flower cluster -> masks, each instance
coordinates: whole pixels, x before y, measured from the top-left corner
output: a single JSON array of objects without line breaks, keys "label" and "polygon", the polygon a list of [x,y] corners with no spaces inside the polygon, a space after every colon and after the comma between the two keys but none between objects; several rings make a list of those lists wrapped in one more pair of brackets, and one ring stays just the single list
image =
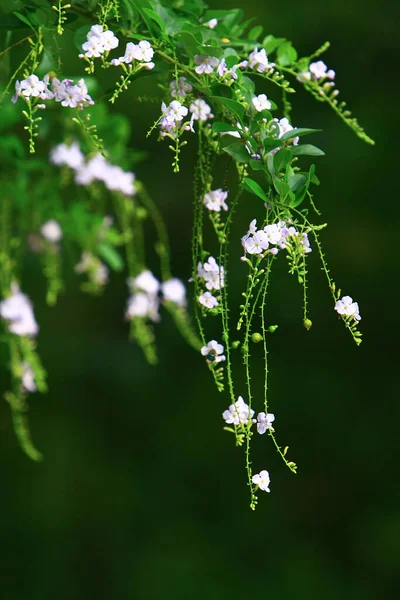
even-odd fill
[{"label": "flower cluster", "polygon": [[131,42],[127,43],[124,55],[117,59],[113,59],[110,63],[114,66],[118,66],[122,64],[132,64],[136,60],[138,64],[138,68],[144,67],[148,70],[152,70],[155,65],[152,61],[154,54],[154,50],[149,42],[145,40],[141,40],[138,45]]},{"label": "flower cluster", "polygon": [[15,284],[13,284],[11,290],[11,295],[4,300],[0,302],[0,317],[8,322],[8,328],[11,333],[21,336],[35,336],[38,334],[39,328],[35,318],[31,302],[27,296],[20,291],[19,287]]},{"label": "flower cluster", "polygon": [[206,361],[210,363],[218,363],[226,360],[224,353],[223,355],[224,350],[224,346],[220,344],[215,340],[211,340],[207,345],[201,348],[201,354],[206,357]]},{"label": "flower cluster", "polygon": [[[255,218],[250,224],[248,232],[240,239],[245,252],[252,255],[266,253],[267,251],[273,255],[277,255],[280,249],[285,250],[287,246],[293,242],[300,248],[302,252],[307,253],[312,251],[310,245],[307,232],[299,233],[294,226],[289,226],[283,221],[274,224],[266,225],[263,229],[257,230]],[[244,255],[243,259],[247,258]]]},{"label": "flower cluster", "polygon": [[160,321],[159,311],[160,299],[159,292],[161,292],[164,302],[170,302],[180,307],[186,307],[186,290],[184,285],[178,278],[172,278],[162,283],[161,284],[149,270],[145,270],[137,276],[133,278],[128,278],[127,283],[132,295],[128,299],[126,314],[126,318],[131,319],[136,317],[149,318],[154,322]]},{"label": "flower cluster", "polygon": [[220,61],[217,57],[200,54],[194,56],[195,70],[196,73],[202,75],[209,75],[215,72],[221,77],[225,77],[228,73],[235,81],[238,77],[236,71],[238,68],[243,69],[249,67],[260,73],[264,73],[271,74],[273,71],[276,64],[269,62],[265,49],[263,48],[259,51],[256,46],[253,51],[249,54],[248,59],[243,61],[228,68],[225,58]]},{"label": "flower cluster", "polygon": [[80,262],[75,265],[75,271],[80,274],[85,273],[88,275],[89,281],[97,287],[103,287],[108,283],[109,275],[109,270],[98,257],[96,257],[91,253],[87,251],[82,251]]},{"label": "flower cluster", "polygon": [[86,162],[83,154],[77,142],[73,142],[69,147],[65,144],[61,144],[52,149],[50,156],[50,162],[59,166],[67,166],[75,171],[75,182],[79,185],[88,185],[95,181],[102,181],[109,191],[117,191],[127,196],[133,196],[136,192],[134,183],[135,175],[131,172],[124,171],[120,166],[110,164],[99,152]]},{"label": "flower cluster", "polygon": [[219,305],[217,299],[209,292],[213,290],[220,290],[224,285],[224,267],[218,265],[214,257],[210,256],[207,261],[203,264],[199,261],[197,268],[197,276],[205,285],[208,291],[198,297],[198,301],[206,308],[213,308]]},{"label": "flower cluster", "polygon": [[211,107],[202,99],[197,99],[189,105],[189,110],[192,116],[192,120],[198,120],[203,122],[214,117],[211,111]]},{"label": "flower cluster", "polygon": [[359,313],[359,307],[357,302],[353,302],[353,299],[349,296],[344,296],[339,300],[335,304],[335,309],[338,314],[345,316],[352,317],[356,321],[360,321],[361,317]]},{"label": "flower cluster", "polygon": [[[50,77],[47,73],[41,81],[34,73],[20,82],[17,80],[15,86],[15,93],[11,100],[15,104],[20,96],[27,101],[31,98],[38,100],[49,100],[53,99],[64,107],[81,108],[95,104],[88,92],[84,79],[80,79],[77,84],[73,84],[73,80],[65,79],[61,81],[55,77],[51,81],[51,89],[49,89],[50,81]],[[38,108],[45,108],[46,104],[39,104]]]},{"label": "flower cluster", "polygon": [[113,32],[109,30],[103,31],[103,26],[99,25],[93,25],[87,35],[87,41],[81,46],[84,51],[84,55],[79,55],[82,57],[84,56],[88,58],[97,58],[119,46],[119,39],[115,36]]},{"label": "flower cluster", "polygon": [[204,204],[208,210],[213,211],[220,212],[222,209],[226,211],[229,209],[225,201],[228,196],[228,192],[219,188],[206,193],[203,200]]},{"label": "flower cluster", "polygon": [[327,79],[334,80],[335,78],[335,71],[331,69],[328,70],[327,66],[322,60],[309,64],[309,70],[305,72],[299,74],[300,78],[308,80],[314,79],[320,81]]}]

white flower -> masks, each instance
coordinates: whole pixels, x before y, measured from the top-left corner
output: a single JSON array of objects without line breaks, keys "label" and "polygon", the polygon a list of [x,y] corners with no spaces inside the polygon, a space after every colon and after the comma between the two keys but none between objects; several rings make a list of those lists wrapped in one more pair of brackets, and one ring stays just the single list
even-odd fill
[{"label": "white flower", "polygon": [[154,55],[154,51],[150,43],[146,40],[142,40],[137,45],[131,42],[127,43],[124,56],[119,58],[118,60],[127,64],[131,63],[135,60],[144,62],[149,63]]},{"label": "white flower", "polygon": [[50,78],[48,74],[46,74],[43,79],[44,89],[40,94],[40,98],[43,100],[52,99],[54,98],[54,94],[50,89],[49,91],[48,86],[50,82]]},{"label": "white flower", "polygon": [[269,244],[273,244],[274,245],[279,243],[281,239],[281,230],[278,224],[272,224],[264,227],[264,231],[267,237]]},{"label": "white flower", "polygon": [[226,423],[235,425],[246,424],[250,420],[251,420],[255,412],[246,404],[241,396],[239,396],[236,402],[230,405],[228,409],[223,412],[222,416]]},{"label": "white flower", "polygon": [[259,52],[257,46],[249,56],[249,64],[250,68],[256,69],[258,72],[262,73],[268,70],[272,70],[274,66],[274,63],[269,63],[266,53],[265,49],[263,47]]},{"label": "white flower", "polygon": [[103,30],[103,26],[98,24],[92,26],[91,27],[87,35],[87,39],[89,40],[93,38],[94,37],[101,37]]},{"label": "white flower", "polygon": [[215,307],[219,305],[219,304],[216,298],[209,292],[206,292],[201,295],[198,298],[199,303],[206,307],[210,309]]},{"label": "white flower", "polygon": [[359,313],[359,307],[357,302],[353,302],[353,299],[349,296],[345,296],[336,302],[335,306],[335,310],[341,315],[350,316],[354,318],[354,320],[359,321],[362,319]]},{"label": "white flower", "polygon": [[320,79],[327,76],[327,67],[326,65],[322,60],[309,64],[309,71],[313,76],[316,79]]},{"label": "white flower", "polygon": [[72,85],[72,80],[64,79],[61,83],[57,78],[53,78],[52,83],[52,91],[57,102],[61,102],[62,106],[75,108],[80,107],[81,108],[88,105],[93,105],[94,103],[88,92],[87,87],[83,79],[80,79],[76,85]]},{"label": "white flower", "polygon": [[187,81],[185,77],[180,77],[176,83],[176,80],[171,81],[169,85],[171,89],[171,96],[174,97],[180,96],[178,97],[185,98],[186,94],[191,92],[193,88]]},{"label": "white flower", "polygon": [[242,242],[244,247],[245,251],[250,254],[261,254],[264,250],[268,249],[269,244],[267,235],[264,231],[260,230],[255,233],[254,235],[250,235]]},{"label": "white flower", "polygon": [[202,266],[199,262],[197,271],[198,277],[204,279],[206,283],[205,284],[207,289],[211,290],[215,289],[218,290],[222,287],[224,287],[224,268],[219,266],[216,261],[214,257],[209,257],[207,261]]},{"label": "white flower", "polygon": [[269,110],[272,106],[270,101],[268,100],[266,95],[265,94],[261,94],[252,98],[252,102],[255,108],[258,112],[260,112],[264,110]]},{"label": "white flower", "polygon": [[8,328],[11,333],[22,336],[37,336],[39,329],[34,316],[32,305],[29,299],[25,294],[21,293],[18,287],[14,285],[12,288],[12,294],[0,303],[0,317],[9,322],[8,324]]},{"label": "white flower", "polygon": [[205,23],[203,24],[206,26],[210,28],[210,29],[214,29],[217,25],[218,24],[218,20],[215,18],[213,18],[211,19]]},{"label": "white flower", "polygon": [[236,72],[237,68],[241,65],[236,65],[232,66],[229,70],[226,64],[226,60],[223,58],[219,64],[217,68],[217,74],[221,77],[225,77],[228,73],[235,81],[238,77],[238,76]]},{"label": "white flower", "polygon": [[102,38],[100,38],[103,45],[103,47],[104,51],[108,52],[116,48],[119,44],[119,39],[115,36],[113,32],[109,30],[102,32],[101,37]]},{"label": "white flower", "polygon": [[43,224],[40,230],[41,233],[44,238],[53,243],[56,243],[60,241],[62,237],[62,230],[59,224],[56,220],[52,219]]},{"label": "white flower", "polygon": [[202,99],[197,99],[190,105],[189,109],[192,114],[192,118],[195,120],[198,120],[202,122],[208,119],[213,117],[211,111],[211,107]]},{"label": "white flower", "polygon": [[303,248],[304,252],[305,253],[309,253],[312,251],[307,233],[305,232],[304,231],[301,235],[300,243]]},{"label": "white flower", "polygon": [[165,301],[172,302],[179,306],[186,306],[186,289],[183,283],[179,279],[175,278],[171,278],[161,284],[161,290]]},{"label": "white flower", "polygon": [[145,270],[136,277],[132,278],[128,278],[127,283],[131,291],[135,291],[139,290],[151,295],[156,295],[160,288],[160,284],[151,271]]},{"label": "white flower", "polygon": [[175,100],[171,102],[168,106],[168,108],[164,102],[162,104],[162,112],[164,118],[168,124],[173,125],[181,121],[188,113],[188,109],[179,102]]},{"label": "white flower", "polygon": [[220,344],[215,340],[211,340],[207,345],[201,348],[201,354],[206,357],[207,362],[214,362],[218,363],[219,362],[227,360],[224,354],[223,355],[224,350],[224,346]]},{"label": "white flower", "polygon": [[104,52],[104,48],[101,37],[94,35],[84,43],[82,45],[82,50],[84,51],[84,55],[89,58],[97,58],[101,56]]},{"label": "white flower", "polygon": [[211,211],[221,212],[221,208],[226,211],[229,209],[225,201],[228,196],[228,192],[219,188],[209,192],[205,194],[203,201],[205,206]]},{"label": "white flower", "polygon": [[128,300],[126,314],[126,318],[143,317],[149,317],[152,321],[157,322],[160,318],[158,313],[159,303],[159,298],[155,295],[145,293],[145,292],[140,291],[133,294]]},{"label": "white flower", "polygon": [[34,374],[28,362],[22,362],[22,373],[21,380],[22,386],[26,392],[36,392],[37,388],[34,377]]},{"label": "white flower", "polygon": [[259,473],[252,476],[252,482],[259,487],[259,489],[263,491],[270,492],[269,486],[270,484],[270,479],[269,472],[265,470],[264,470]]},{"label": "white flower", "polygon": [[[287,118],[283,118],[279,120],[275,120],[279,128],[279,138],[280,138],[285,134],[294,129],[289,122]],[[293,144],[297,145],[299,141],[299,137],[294,137],[296,138],[292,138]]]},{"label": "white flower", "polygon": [[195,69],[196,73],[201,74],[208,74],[212,73],[215,67],[219,65],[219,60],[215,57],[203,55],[194,55],[194,61],[196,65],[198,65]]},{"label": "white flower", "polygon": [[260,412],[257,416],[257,429],[258,433],[262,435],[270,428],[272,423],[275,419],[275,418],[274,414],[270,413],[266,414],[265,412]]},{"label": "white flower", "polygon": [[39,79],[36,75],[32,74],[27,78],[21,81],[20,86],[20,95],[27,97],[38,97],[45,89],[45,84],[41,81]]},{"label": "white flower", "polygon": [[131,172],[126,172],[118,166],[107,164],[106,168],[103,173],[101,179],[110,191],[119,191],[127,196],[135,195],[136,189],[134,185],[135,175]]},{"label": "white flower", "polygon": [[20,81],[16,80],[15,85],[15,94],[12,96],[11,101],[11,102],[16,103],[21,95],[21,85]]},{"label": "white flower", "polygon": [[60,144],[56,146],[51,150],[50,155],[50,162],[56,165],[64,165],[69,167],[73,169],[78,169],[83,165],[84,161],[84,156],[80,149],[78,142],[73,142],[69,147],[65,144]]}]

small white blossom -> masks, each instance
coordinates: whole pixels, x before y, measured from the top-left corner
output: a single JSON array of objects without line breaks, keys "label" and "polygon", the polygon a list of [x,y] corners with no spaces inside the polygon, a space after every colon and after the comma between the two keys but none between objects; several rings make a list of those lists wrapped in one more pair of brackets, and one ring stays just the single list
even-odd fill
[{"label": "small white blossom", "polygon": [[41,233],[44,238],[53,243],[59,242],[62,238],[62,230],[59,224],[56,220],[52,219],[43,224],[40,230]]},{"label": "small white blossom", "polygon": [[278,224],[272,224],[264,227],[264,231],[267,237],[269,244],[270,244],[274,245],[279,243],[281,239],[281,230]]},{"label": "small white blossom", "polygon": [[62,166],[64,165],[69,167],[73,169],[78,169],[83,165],[84,161],[84,156],[80,149],[78,142],[73,142],[69,147],[65,144],[60,144],[56,146],[51,150],[50,155],[50,162],[56,165]]},{"label": "small white blossom", "polygon": [[143,318],[148,317],[154,322],[161,320],[158,313],[159,305],[159,300],[158,296],[140,291],[133,294],[128,300],[126,314],[126,318],[143,317]]},{"label": "small white blossom", "polygon": [[215,18],[213,18],[211,19],[205,23],[204,24],[205,26],[211,28],[209,29],[214,29],[217,25],[218,24],[218,20]]},{"label": "small white blossom", "polygon": [[179,306],[183,307],[187,305],[186,294],[186,289],[182,281],[176,278],[172,278],[161,283],[161,290],[165,301],[172,302]]},{"label": "small white blossom", "polygon": [[269,486],[270,484],[270,478],[268,470],[264,470],[259,473],[252,476],[252,482],[259,487],[259,489],[263,491],[270,492]]},{"label": "small white blossom", "polygon": [[90,39],[83,43],[82,48],[84,52],[84,56],[88,58],[99,58],[104,52],[104,47],[102,43],[101,38],[98,36],[93,35]]},{"label": "small white blossom", "polygon": [[226,211],[229,209],[225,201],[228,196],[228,192],[219,188],[209,192],[205,194],[203,201],[205,206],[211,211],[221,212],[221,208]]},{"label": "small white blossom", "polygon": [[264,250],[268,249],[269,244],[267,235],[264,231],[260,230],[253,235],[248,236],[243,242],[243,245],[246,252],[250,254],[261,254]]},{"label": "small white blossom", "polygon": [[194,61],[196,65],[198,65],[195,69],[196,73],[201,74],[210,74],[213,72],[214,68],[218,66],[219,60],[215,57],[203,55],[194,55]]},{"label": "small white blossom", "polygon": [[343,299],[338,300],[335,305],[335,309],[337,313],[341,315],[353,317],[355,321],[360,321],[361,317],[359,313],[359,307],[357,302],[353,302],[353,299],[349,296],[345,296],[341,298]]},{"label": "small white blossom", "polygon": [[173,125],[182,121],[184,117],[188,115],[188,109],[184,106],[178,101],[174,100],[167,106],[163,101],[162,106],[162,113],[164,118],[168,124]]},{"label": "small white blossom", "polygon": [[45,85],[42,80],[41,82],[36,75],[32,74],[27,78],[21,81],[20,86],[20,94],[27,98],[32,96],[33,97],[38,97],[45,89]]},{"label": "small white blossom", "polygon": [[176,80],[171,81],[169,85],[171,89],[171,96],[174,97],[180,96],[178,97],[183,98],[187,95],[186,94],[191,92],[193,88],[187,81],[185,77],[180,77],[177,82]]},{"label": "small white blossom", "polygon": [[28,392],[33,392],[37,391],[37,388],[34,377],[34,374],[30,366],[26,361],[22,365],[22,372],[21,381],[23,389]]},{"label": "small white blossom", "polygon": [[131,42],[127,43],[124,56],[118,58],[119,63],[123,63],[128,64],[132,63],[134,60],[149,64],[154,54],[154,50],[149,42],[145,40],[141,40],[137,45]]},{"label": "small white blossom", "polygon": [[207,362],[214,362],[218,363],[226,360],[224,353],[223,355],[224,350],[224,346],[220,344],[215,340],[211,340],[207,345],[201,348],[201,354],[206,357]]},{"label": "small white blossom", "polygon": [[236,72],[237,68],[241,65],[234,65],[229,69],[228,69],[225,58],[223,58],[220,62],[217,68],[217,74],[221,77],[225,77],[228,73],[234,80],[238,80],[238,76]]},{"label": "small white blossom", "polygon": [[328,70],[326,65],[322,60],[309,64],[309,73],[316,79],[328,78],[333,80],[335,77],[335,71],[331,70]]},{"label": "small white blossom", "polygon": [[145,270],[136,277],[127,279],[127,283],[131,291],[137,291],[139,290],[151,295],[157,294],[160,288],[160,284],[153,274],[149,270]]},{"label": "small white blossom", "polygon": [[8,321],[8,328],[11,333],[22,336],[35,336],[38,334],[39,328],[36,322],[31,302],[25,294],[21,293],[18,286],[14,285],[12,288],[12,294],[0,303],[0,317],[7,321]]},{"label": "small white blossom", "polygon": [[236,402],[230,405],[228,409],[223,412],[222,416],[226,423],[235,425],[246,424],[250,420],[251,420],[255,412],[246,404],[241,396],[239,396]]},{"label": "small white blossom", "polygon": [[202,99],[198,99],[191,103],[189,109],[192,114],[192,118],[195,120],[198,120],[202,122],[208,119],[214,117],[211,111],[211,107]]},{"label": "small white blossom", "polygon": [[197,272],[198,277],[204,279],[207,290],[218,290],[222,287],[224,287],[224,267],[218,265],[214,257],[210,256],[204,264],[198,263],[198,267]]},{"label": "small white blossom", "polygon": [[268,70],[271,71],[275,65],[269,62],[266,53],[265,49],[263,47],[259,52],[257,46],[249,56],[249,64],[250,68],[255,69],[259,72],[262,73]]},{"label": "small white blossom", "polygon": [[266,95],[265,94],[261,94],[252,98],[252,102],[256,110],[256,111],[260,112],[264,110],[269,110],[272,106],[270,101],[268,100]]},{"label": "small white blossom", "polygon": [[217,299],[208,291],[198,297],[198,302],[207,308],[211,309],[219,305]]},{"label": "small white blossom", "polygon": [[[285,134],[294,129],[292,125],[289,122],[287,118],[283,118],[279,120],[275,120],[279,128],[279,138],[280,138]],[[296,138],[292,138],[293,144],[297,145],[299,141],[299,137],[294,137]]]},{"label": "small white blossom", "polygon": [[257,416],[257,430],[259,434],[263,435],[267,430],[268,428],[269,430],[273,421],[274,423],[275,418],[274,414],[270,413],[266,414],[265,412],[260,412]]}]

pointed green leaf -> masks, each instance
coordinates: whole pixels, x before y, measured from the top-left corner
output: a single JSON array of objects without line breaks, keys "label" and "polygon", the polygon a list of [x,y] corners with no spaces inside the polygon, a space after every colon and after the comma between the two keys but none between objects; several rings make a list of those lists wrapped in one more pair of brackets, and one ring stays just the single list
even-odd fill
[{"label": "pointed green leaf", "polygon": [[251,179],[245,176],[244,181],[243,188],[262,199],[264,202],[268,202],[268,198],[264,191],[258,183]]}]

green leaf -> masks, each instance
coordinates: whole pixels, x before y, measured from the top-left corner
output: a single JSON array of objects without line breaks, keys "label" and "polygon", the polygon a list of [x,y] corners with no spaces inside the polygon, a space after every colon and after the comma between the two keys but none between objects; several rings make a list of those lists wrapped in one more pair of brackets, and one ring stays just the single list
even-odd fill
[{"label": "green leaf", "polygon": [[281,197],[281,198],[283,202],[290,193],[291,195],[291,192],[290,187],[288,183],[284,181],[282,181],[276,177],[274,177],[273,180],[274,186],[276,190]]},{"label": "green leaf", "polygon": [[313,156],[322,156],[326,154],[319,148],[313,145],[308,144],[304,144],[302,145],[295,146],[292,148],[292,152],[294,156],[306,155]]},{"label": "green leaf", "polygon": [[154,11],[148,8],[143,8],[141,12],[153,21],[159,26],[162,33],[165,33],[165,26],[162,20],[158,14]]},{"label": "green leaf", "polygon": [[33,25],[26,16],[25,16],[21,13],[15,10],[13,14],[22,22],[29,27],[34,31],[35,31],[35,29]]},{"label": "green leaf", "polygon": [[262,199],[263,201],[268,202],[268,198],[264,191],[258,183],[251,179],[245,176],[244,181],[243,188]]},{"label": "green leaf", "polygon": [[296,128],[286,133],[281,137],[279,138],[281,143],[284,141],[297,137],[300,137],[322,131],[321,129],[300,128]]},{"label": "green leaf", "polygon": [[118,271],[122,270],[123,266],[123,261],[119,253],[109,244],[103,243],[104,244],[99,244],[98,248],[98,252],[99,256],[105,260],[112,270]]},{"label": "green leaf", "polygon": [[182,31],[175,34],[175,39],[180,43],[181,43],[189,57],[193,57],[197,53],[197,49],[199,45],[199,42],[193,34],[187,31]]},{"label": "green leaf", "polygon": [[285,42],[286,42],[286,38],[277,38],[272,35],[267,35],[264,39],[262,43],[262,47],[266,50],[267,55],[275,51],[279,46]]},{"label": "green leaf", "polygon": [[290,162],[292,158],[292,151],[288,149],[283,149],[279,151],[274,155],[274,164],[275,172],[278,173],[286,167]]},{"label": "green leaf", "polygon": [[240,143],[233,143],[223,148],[223,151],[231,155],[237,162],[244,163],[249,163],[250,156],[246,149],[244,145]]},{"label": "green leaf", "polygon": [[256,41],[259,38],[263,31],[263,27],[260,25],[256,25],[249,31],[248,35],[248,39],[252,41]]},{"label": "green leaf", "polygon": [[298,56],[297,52],[293,46],[291,42],[287,41],[279,46],[277,52],[277,62],[279,65],[286,66],[296,61]]},{"label": "green leaf", "polygon": [[225,133],[229,132],[238,131],[237,127],[229,123],[223,122],[214,122],[212,126],[212,130],[217,133]]},{"label": "green leaf", "polygon": [[240,121],[242,121],[245,111],[243,105],[236,101],[226,98],[219,96],[212,96],[209,100],[215,100],[221,103],[224,107],[228,108],[231,113]]}]

